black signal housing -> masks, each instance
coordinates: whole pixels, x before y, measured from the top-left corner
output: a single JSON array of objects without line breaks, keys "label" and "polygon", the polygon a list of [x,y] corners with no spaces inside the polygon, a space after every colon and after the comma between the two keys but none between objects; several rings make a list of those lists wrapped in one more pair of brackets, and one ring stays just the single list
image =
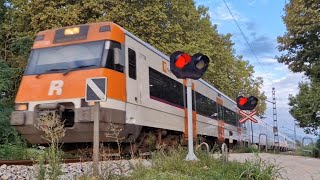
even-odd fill
[{"label": "black signal housing", "polygon": [[209,60],[208,56],[198,53],[195,54],[191,57],[185,53],[181,51],[175,51],[170,57],[170,69],[173,74],[178,78],[182,79],[186,79],[187,78],[197,80],[201,78],[207,70],[209,65]]},{"label": "black signal housing", "polygon": [[237,107],[242,110],[251,110],[255,109],[256,105],[257,107],[258,102],[258,98],[257,98],[254,96],[246,97],[242,96],[238,96],[240,97],[237,97],[236,101],[237,103]]}]

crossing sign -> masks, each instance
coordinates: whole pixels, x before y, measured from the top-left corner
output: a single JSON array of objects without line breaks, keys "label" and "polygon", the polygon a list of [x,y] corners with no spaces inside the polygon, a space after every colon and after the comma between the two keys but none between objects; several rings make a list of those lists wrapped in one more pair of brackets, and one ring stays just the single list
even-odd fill
[{"label": "crossing sign", "polygon": [[88,78],[86,81],[86,94],[85,101],[88,102],[99,102],[106,101],[107,97],[107,78],[105,77],[99,77],[97,78]]},{"label": "crossing sign", "polygon": [[239,110],[238,109],[238,113],[244,117],[238,121],[240,122],[238,123],[243,123],[248,120],[250,120],[255,123],[259,123],[258,122],[253,116],[256,114],[256,110],[252,111],[253,112],[246,113],[245,111]]}]

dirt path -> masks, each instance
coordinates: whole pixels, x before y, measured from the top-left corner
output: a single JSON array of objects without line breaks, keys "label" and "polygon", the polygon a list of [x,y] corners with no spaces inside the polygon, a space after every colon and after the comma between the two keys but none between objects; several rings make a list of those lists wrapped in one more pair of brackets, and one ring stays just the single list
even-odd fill
[{"label": "dirt path", "polygon": [[[296,180],[320,180],[320,159],[305,157],[300,156],[284,155],[277,154],[259,153],[259,157],[270,162],[270,163],[277,164],[281,167],[283,167],[283,170],[281,172],[283,179]],[[251,159],[255,158],[255,154],[251,153],[236,153],[234,154],[230,154],[229,159],[230,160],[235,160],[240,162],[244,162],[247,159]]]}]

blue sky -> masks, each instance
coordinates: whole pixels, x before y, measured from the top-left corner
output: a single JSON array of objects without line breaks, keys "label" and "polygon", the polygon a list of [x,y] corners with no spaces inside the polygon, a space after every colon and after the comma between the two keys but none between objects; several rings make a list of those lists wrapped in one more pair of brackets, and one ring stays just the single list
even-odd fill
[{"label": "blue sky", "polygon": [[[232,35],[232,40],[235,44],[234,46],[237,55],[243,55],[245,60],[248,60],[255,68],[255,75],[263,77],[264,83],[262,89],[266,94],[268,99],[272,101],[272,87],[275,87],[276,91],[278,119],[278,125],[282,131],[292,134],[294,133],[288,129],[294,130],[294,119],[289,113],[288,98],[289,94],[296,94],[298,91],[298,83],[305,80],[302,74],[290,72],[286,66],[277,62],[275,56],[280,55],[280,53],[277,49],[277,37],[283,35],[287,29],[283,23],[282,18],[284,11],[285,0],[225,0],[226,2],[247,38],[250,44],[260,61],[260,64],[255,58],[229,12],[223,0],[196,0],[196,5],[203,5],[209,8],[209,12],[212,24],[217,24],[219,33],[225,34],[230,32]],[[272,125],[272,104],[268,103],[268,107],[265,121]],[[297,134],[301,136],[305,135],[302,129],[297,128]]]}]

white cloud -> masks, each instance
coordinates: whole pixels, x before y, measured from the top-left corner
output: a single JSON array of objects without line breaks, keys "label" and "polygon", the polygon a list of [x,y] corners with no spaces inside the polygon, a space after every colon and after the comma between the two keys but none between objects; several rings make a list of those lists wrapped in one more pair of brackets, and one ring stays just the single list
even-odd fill
[{"label": "white cloud", "polygon": [[277,71],[282,71],[287,69],[288,68],[284,65],[280,65],[279,63],[279,66],[274,67],[274,70]]},{"label": "white cloud", "polygon": [[[211,10],[210,8],[209,12],[210,16],[213,21],[233,21],[233,18],[225,4],[222,2],[216,5],[212,5],[213,9]],[[246,19],[241,13],[236,10],[235,9],[231,3],[227,3],[227,4],[231,11],[234,17],[237,21],[243,21]]]},{"label": "white cloud", "polygon": [[[290,94],[294,95],[298,93],[299,89],[298,88],[298,84],[303,81],[306,81],[302,73],[288,73],[282,77],[274,78],[273,83],[269,82],[265,83],[262,90],[266,91],[267,99],[271,101],[272,101],[272,87],[275,87],[276,98],[278,127],[286,127],[292,129],[293,129],[294,123],[295,125],[294,119],[289,112],[290,108],[288,104],[289,102],[288,98]],[[266,121],[271,125],[273,124],[273,106],[272,104],[267,102],[267,110],[265,116],[266,117],[267,117]],[[305,135],[302,130],[301,128],[297,133],[304,136]],[[288,69],[285,70],[288,71]]]},{"label": "white cloud", "polygon": [[249,6],[252,6],[256,4],[256,3],[260,3],[264,5],[265,4],[267,4],[269,0],[246,0]]},{"label": "white cloud", "polygon": [[261,63],[264,65],[273,65],[278,64],[278,62],[275,58],[269,57],[263,57],[261,58],[260,59]]}]

